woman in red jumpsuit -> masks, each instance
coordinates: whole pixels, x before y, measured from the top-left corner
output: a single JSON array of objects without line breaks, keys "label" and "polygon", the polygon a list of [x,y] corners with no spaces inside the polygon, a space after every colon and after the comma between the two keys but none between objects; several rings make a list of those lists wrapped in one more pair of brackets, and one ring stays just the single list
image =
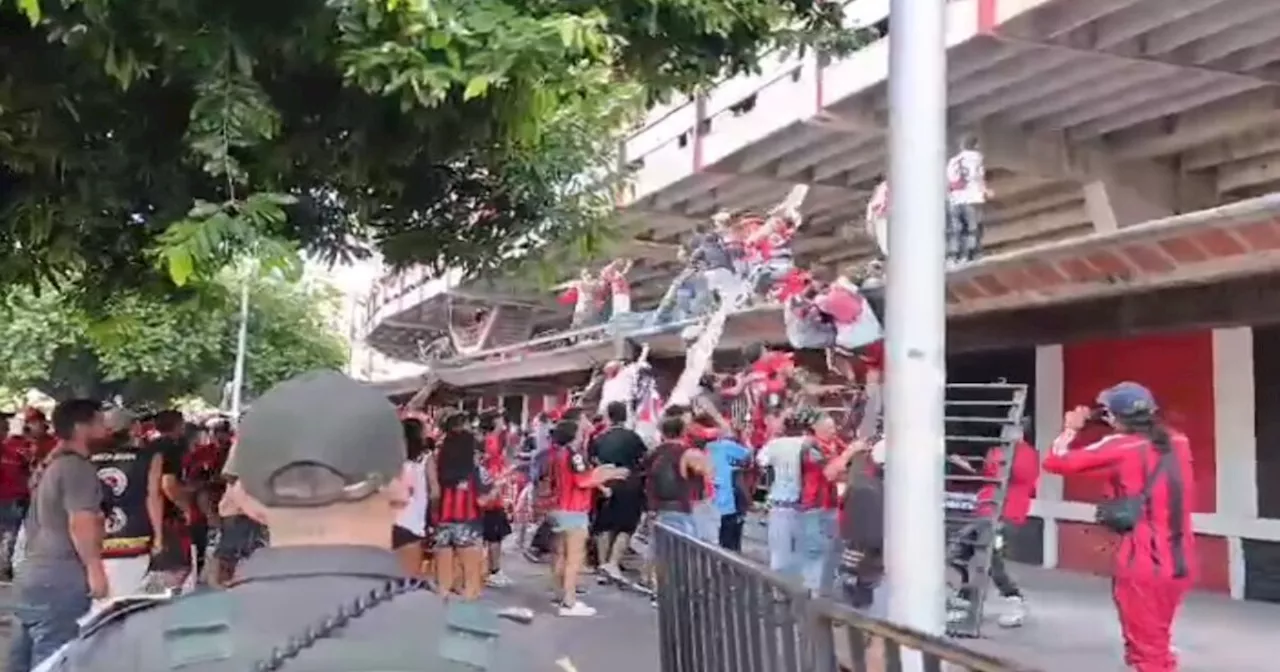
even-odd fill
[{"label": "woman in red jumpsuit", "polygon": [[1099,506],[1099,522],[1121,534],[1113,560],[1113,593],[1124,640],[1126,665],[1138,672],[1176,672],[1178,662],[1171,648],[1171,631],[1174,618],[1187,590],[1193,585],[1196,573],[1196,553],[1191,514],[1195,494],[1190,447],[1186,436],[1163,426],[1157,414],[1157,406],[1151,392],[1137,383],[1124,382],[1102,392],[1098,397],[1102,418],[1114,428],[1107,436],[1081,449],[1068,450],[1076,435],[1095,412],[1087,407],[1079,407],[1065,414],[1063,433],[1055,441],[1043,467],[1051,473],[1105,478],[1111,486],[1110,501]]}]

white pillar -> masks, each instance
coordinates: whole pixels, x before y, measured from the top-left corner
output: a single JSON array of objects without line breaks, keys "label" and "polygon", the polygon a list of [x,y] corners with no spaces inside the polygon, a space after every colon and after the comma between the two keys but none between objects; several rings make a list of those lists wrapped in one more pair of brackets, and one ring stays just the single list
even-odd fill
[{"label": "white pillar", "polygon": [[[1053,440],[1061,431],[1064,412],[1064,369],[1063,346],[1059,345],[1037,346],[1035,356],[1035,378],[1036,382],[1034,416],[1037,449],[1042,456],[1046,455]],[[1058,522],[1049,507],[1040,507],[1043,513],[1043,567],[1057,568],[1059,547]],[[1061,476],[1042,472],[1037,492],[1037,502],[1057,502],[1063,500],[1064,482]]]},{"label": "white pillar", "polygon": [[[1212,341],[1215,433],[1216,493],[1216,515],[1221,518],[1249,521],[1257,518],[1257,466],[1253,345],[1253,330],[1249,327],[1212,330]],[[1244,599],[1245,565],[1241,537],[1230,535],[1227,539],[1230,586],[1230,594],[1237,599]]]},{"label": "white pillar", "polygon": [[[886,435],[888,443],[886,473],[886,571],[890,586],[889,617],[894,621],[930,634],[941,634],[945,627],[944,498],[945,294],[946,272],[944,262],[947,72],[945,33],[946,3],[916,0],[891,0],[892,34],[889,40],[890,178],[891,189],[890,255],[886,285],[887,333]],[[907,669],[917,668],[913,659]]]}]

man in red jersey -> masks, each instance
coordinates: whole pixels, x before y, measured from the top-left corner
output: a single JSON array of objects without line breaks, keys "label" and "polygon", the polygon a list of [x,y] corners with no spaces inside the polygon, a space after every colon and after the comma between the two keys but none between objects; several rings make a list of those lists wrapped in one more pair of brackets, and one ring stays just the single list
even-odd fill
[{"label": "man in red jersey", "polygon": [[24,418],[25,423],[23,436],[27,439],[33,465],[39,465],[51,453],[58,443],[57,438],[50,433],[47,419],[44,413],[38,409],[30,408],[25,411]]},{"label": "man in red jersey", "polygon": [[608,481],[625,478],[629,470],[610,466],[591,468],[587,461],[584,442],[588,426],[578,422],[579,414],[573,419],[562,420],[552,429],[551,481],[555,503],[550,515],[556,538],[553,571],[561,616],[590,616],[596,613],[594,609],[577,599],[578,580],[585,562],[590,525],[590,514],[595,498],[595,491]]},{"label": "man in red jersey", "polygon": [[[501,569],[502,543],[512,530],[507,510],[508,503],[504,497],[496,496],[482,502],[482,535],[487,548],[488,571],[485,583],[492,587],[508,587],[513,582]],[[501,479],[509,470],[506,453],[508,434],[505,420],[500,411],[490,410],[480,414],[479,429],[483,438],[483,453],[482,464],[493,479]]]},{"label": "man in red jersey", "polygon": [[10,420],[9,434],[0,445],[0,578],[7,580],[12,578],[12,558],[14,545],[26,511],[30,496],[29,487],[32,463],[30,443],[23,435],[23,418],[14,415]]},{"label": "man in red jersey", "polygon": [[[981,475],[992,480],[983,485],[977,495],[977,515],[984,519],[971,525],[969,530],[960,532],[949,554],[949,565],[960,575],[960,600],[973,600],[968,564],[975,551],[974,545],[983,534],[993,534],[989,575],[1008,605],[997,621],[1004,628],[1020,627],[1025,620],[1027,609],[1022,592],[1007,572],[1003,551],[1007,526],[1020,526],[1026,522],[1037,487],[1040,473],[1039,452],[1020,435],[1014,446],[1003,510],[993,531],[985,529],[997,497],[1000,480],[1008,463],[1001,445],[991,447],[985,456]],[[966,461],[954,460],[952,464],[975,471]],[[958,613],[953,617],[962,618],[964,614]]]}]

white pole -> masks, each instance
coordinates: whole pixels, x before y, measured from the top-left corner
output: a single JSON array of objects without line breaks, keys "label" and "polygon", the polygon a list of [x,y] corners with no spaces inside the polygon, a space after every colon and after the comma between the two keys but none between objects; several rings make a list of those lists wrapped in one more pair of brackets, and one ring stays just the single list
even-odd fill
[{"label": "white pole", "polygon": [[241,416],[245,373],[247,342],[247,333],[249,318],[251,275],[245,277],[241,289],[238,333],[232,385],[231,414],[233,423],[237,425]]},{"label": "white pole", "polygon": [[890,0],[889,95],[890,119],[890,238],[886,286],[886,435],[888,440],[886,474],[886,569],[890,592],[888,614],[893,621],[936,635],[945,630],[944,511],[945,282],[944,245],[946,182],[946,82],[945,3],[937,0]]}]

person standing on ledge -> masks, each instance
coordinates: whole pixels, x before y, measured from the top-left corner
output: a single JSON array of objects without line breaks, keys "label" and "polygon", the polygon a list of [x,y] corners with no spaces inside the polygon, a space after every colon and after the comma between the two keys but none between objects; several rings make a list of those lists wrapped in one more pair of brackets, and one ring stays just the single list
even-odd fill
[{"label": "person standing on ledge", "polygon": [[983,224],[982,220],[985,204],[991,195],[986,182],[985,159],[979,148],[977,136],[967,135],[960,140],[959,152],[948,161],[946,169],[948,184],[948,195],[947,258],[952,264],[974,262],[982,253]]}]

